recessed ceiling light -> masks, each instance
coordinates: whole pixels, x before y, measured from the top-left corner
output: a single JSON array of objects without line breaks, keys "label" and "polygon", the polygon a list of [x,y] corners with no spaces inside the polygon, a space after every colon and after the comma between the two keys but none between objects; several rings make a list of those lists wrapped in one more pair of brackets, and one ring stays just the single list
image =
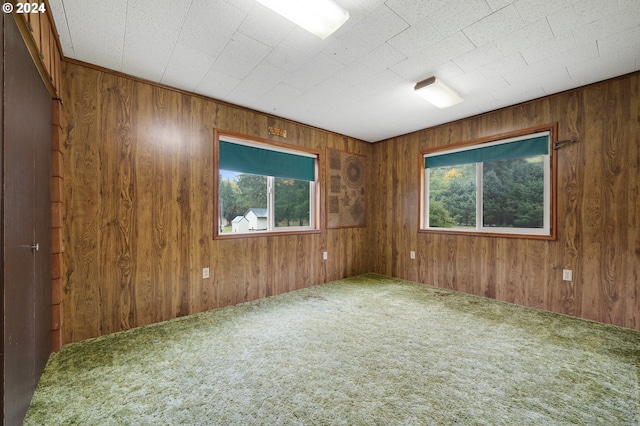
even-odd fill
[{"label": "recessed ceiling light", "polygon": [[456,92],[433,75],[432,77],[419,82],[415,85],[414,89],[418,94],[437,107],[443,109],[454,105],[463,101],[462,97]]},{"label": "recessed ceiling light", "polygon": [[335,31],[349,19],[349,12],[344,9],[331,0],[256,0],[260,3],[269,8],[303,28],[323,39],[327,37]]}]

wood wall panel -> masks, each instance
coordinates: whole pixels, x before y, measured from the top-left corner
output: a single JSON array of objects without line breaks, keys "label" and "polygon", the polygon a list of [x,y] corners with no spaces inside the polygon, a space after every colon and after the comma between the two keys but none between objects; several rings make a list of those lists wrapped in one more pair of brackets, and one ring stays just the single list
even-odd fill
[{"label": "wood wall panel", "polygon": [[[374,271],[482,296],[628,327],[640,329],[639,281],[640,249],[639,197],[640,129],[640,73],[624,77],[384,141],[374,145],[371,175],[376,197],[372,205],[384,206],[377,210],[371,223],[371,246],[378,248],[371,263]],[[559,140],[577,138],[580,142],[562,147],[558,153],[558,239],[554,241],[418,233],[419,152],[429,148],[554,122],[558,122]],[[573,269],[573,282],[562,282],[562,269]],[[417,250],[417,260],[409,260],[410,250]]]},{"label": "wood wall panel", "polygon": [[[324,229],[325,217],[321,216],[322,232],[317,234],[277,236],[213,240],[213,148],[214,128],[298,145],[321,152],[321,191],[324,198],[324,154],[327,147],[371,157],[371,144],[285,120],[135,80],[77,63],[64,62],[63,69],[65,109],[63,122],[64,164],[64,196],[65,274],[63,282],[63,342],[67,343],[318,284],[331,280],[368,272],[371,251],[368,228]],[[268,125],[288,130],[286,140],[267,134]],[[210,267],[210,278],[202,279],[203,267]],[[327,251],[330,259],[322,261],[322,251]]]}]

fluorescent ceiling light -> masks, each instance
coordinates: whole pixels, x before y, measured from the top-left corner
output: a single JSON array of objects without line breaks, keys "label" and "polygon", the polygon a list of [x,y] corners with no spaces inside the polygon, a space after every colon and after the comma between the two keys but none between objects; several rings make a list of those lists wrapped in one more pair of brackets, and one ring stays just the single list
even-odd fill
[{"label": "fluorescent ceiling light", "polygon": [[434,105],[439,108],[446,108],[459,103],[463,101],[462,97],[436,77],[432,75],[432,77],[417,83],[413,89],[421,96]]},{"label": "fluorescent ceiling light", "polygon": [[256,0],[260,3],[276,12],[303,28],[323,39],[324,39],[335,31],[349,19],[349,12],[345,10],[337,4],[331,0]]}]

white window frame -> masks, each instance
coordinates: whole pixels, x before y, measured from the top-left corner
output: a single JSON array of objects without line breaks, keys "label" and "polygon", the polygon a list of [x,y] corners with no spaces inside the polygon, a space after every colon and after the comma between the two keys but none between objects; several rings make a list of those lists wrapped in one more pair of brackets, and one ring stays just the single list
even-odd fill
[{"label": "white window frame", "polygon": [[544,212],[542,228],[521,228],[491,227],[483,225],[483,163],[467,163],[476,165],[476,180],[475,184],[476,196],[476,205],[475,228],[470,228],[452,227],[454,228],[431,227],[429,223],[430,203],[430,193],[429,170],[421,167],[423,171],[420,210],[420,232],[490,235],[513,237],[549,239],[555,239],[555,200],[556,180],[554,167],[556,154],[553,148],[553,141],[555,141],[555,127],[544,126],[544,130],[530,131],[510,137],[498,136],[488,141],[466,143],[455,149],[430,151],[421,153],[422,165],[427,157],[466,151],[482,147],[494,146],[545,135],[549,136],[549,154],[543,155],[544,177],[544,193],[543,206]]},{"label": "white window frame", "polygon": [[315,181],[309,181],[309,226],[275,226],[275,181],[276,177],[267,175],[258,175],[267,177],[267,230],[250,230],[246,232],[221,232],[219,224],[222,217],[219,198],[220,183],[219,178],[220,171],[219,162],[216,160],[214,182],[216,198],[215,208],[214,233],[215,238],[230,238],[260,236],[267,234],[286,234],[315,233],[320,232],[319,225],[319,213],[317,209],[319,205],[319,153],[311,150],[300,149],[296,147],[257,138],[246,138],[228,134],[216,132],[216,158],[219,159],[219,143],[221,138],[226,142],[278,152],[313,158],[315,163]]}]

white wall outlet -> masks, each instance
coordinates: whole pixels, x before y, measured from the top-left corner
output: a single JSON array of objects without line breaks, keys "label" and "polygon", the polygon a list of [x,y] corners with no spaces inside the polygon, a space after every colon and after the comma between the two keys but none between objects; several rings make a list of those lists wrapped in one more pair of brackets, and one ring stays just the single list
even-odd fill
[{"label": "white wall outlet", "polygon": [[572,281],[572,270],[564,269],[563,270],[563,281]]},{"label": "white wall outlet", "polygon": [[410,251],[410,259],[414,259],[416,258],[416,254],[415,251]]},{"label": "white wall outlet", "polygon": [[328,258],[328,252],[324,251],[326,252],[323,252],[323,260],[327,260]]},{"label": "white wall outlet", "polygon": [[203,268],[202,273],[202,278],[205,279],[210,277],[210,272],[209,268]]}]

